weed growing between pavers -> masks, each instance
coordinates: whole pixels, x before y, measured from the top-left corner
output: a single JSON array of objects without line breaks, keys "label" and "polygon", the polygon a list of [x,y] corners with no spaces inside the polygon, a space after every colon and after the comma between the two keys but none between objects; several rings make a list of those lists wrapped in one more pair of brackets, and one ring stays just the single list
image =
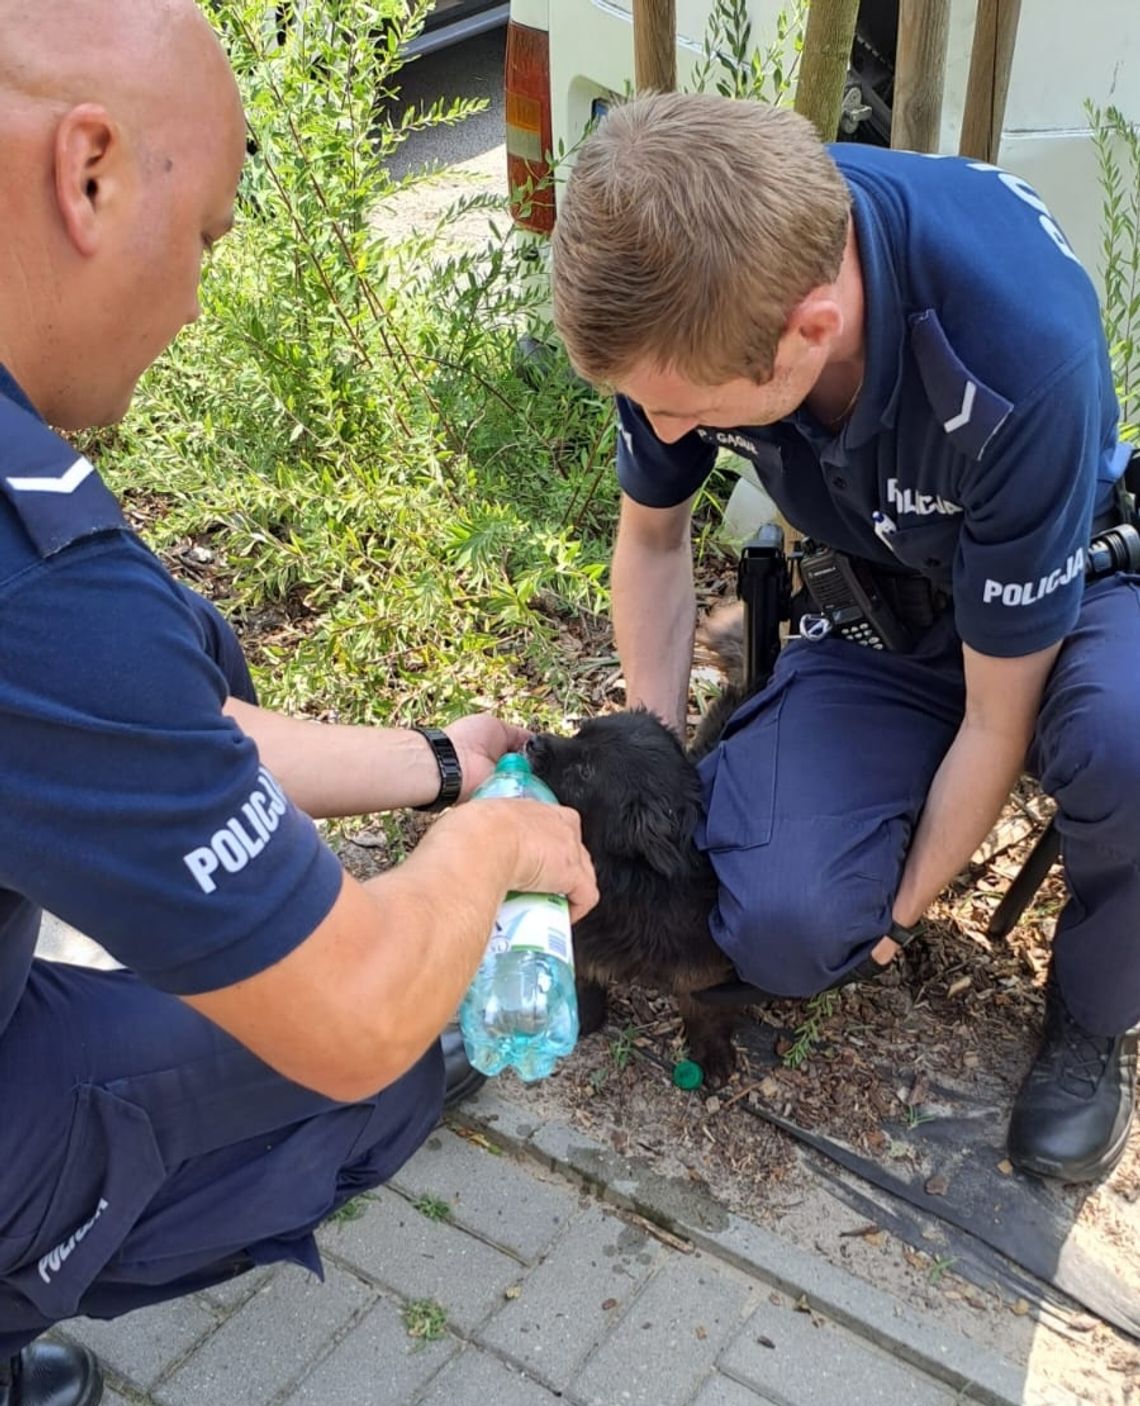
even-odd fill
[{"label": "weed growing between pavers", "polygon": [[431,1221],[438,1222],[450,1221],[452,1214],[452,1208],[448,1201],[426,1194],[419,1197],[413,1204],[414,1208]]},{"label": "weed growing between pavers", "polygon": [[447,1327],[447,1318],[445,1309],[434,1300],[422,1299],[408,1302],[403,1308],[402,1317],[408,1336],[418,1340],[421,1347],[442,1337]]},{"label": "weed growing between pavers", "polygon": [[365,1197],[354,1197],[343,1204],[328,1217],[328,1223],[341,1225],[353,1222],[361,1218],[365,1214],[366,1206]]}]

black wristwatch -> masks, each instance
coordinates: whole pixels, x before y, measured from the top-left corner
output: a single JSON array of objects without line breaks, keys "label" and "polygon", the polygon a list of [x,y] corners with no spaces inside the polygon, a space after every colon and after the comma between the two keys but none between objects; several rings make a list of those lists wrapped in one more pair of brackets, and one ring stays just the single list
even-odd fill
[{"label": "black wristwatch", "polygon": [[892,919],[891,923],[886,936],[904,950],[908,945],[918,934],[920,930],[920,922],[906,927]]},{"label": "black wristwatch", "polygon": [[459,798],[462,787],[462,770],[457,752],[450,738],[440,729],[416,726],[412,729],[426,739],[432,749],[440,774],[440,792],[432,803],[414,807],[418,812],[437,813],[449,807]]}]

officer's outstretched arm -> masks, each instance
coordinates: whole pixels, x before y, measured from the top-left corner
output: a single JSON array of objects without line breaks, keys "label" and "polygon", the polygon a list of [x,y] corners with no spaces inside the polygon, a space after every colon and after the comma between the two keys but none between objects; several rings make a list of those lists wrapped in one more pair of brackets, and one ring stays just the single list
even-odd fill
[{"label": "officer's outstretched arm", "polygon": [[434,825],[405,864],[363,885],[345,874],[339,897],[327,917],[306,940],[280,961],[252,977],[216,991],[185,997],[187,1003],[222,1027],[280,1073],[331,1098],[348,1102],[373,1095],[409,1069],[451,1020],[483,954],[497,910],[508,890],[566,892],[574,920],[596,903],[597,893],[590,859],[581,843],[579,815],[569,809],[516,799],[479,801],[448,813]]},{"label": "officer's outstretched arm", "polygon": [[[340,725],[291,717],[230,698],[224,712],[257,744],[259,757],[295,804],[314,818],[342,817],[430,804],[440,792],[440,769],[425,738],[413,730],[360,725]],[[521,750],[528,736],[524,729],[483,713],[456,720],[445,728],[455,747],[462,768],[462,800],[489,775],[499,757],[509,750]]]},{"label": "officer's outstretched arm", "polygon": [[612,612],[617,647],[625,676],[628,706],[646,706],[682,735],[686,716],[696,611],[692,567],[691,526],[692,499],[671,508],[648,508],[624,494],[611,572]]},{"label": "officer's outstretched arm", "polygon": [[908,926],[917,921],[942,888],[964,868],[997,819],[1022,768],[1034,729],[1044,687],[1060,648],[1060,643],[1021,658],[994,658],[963,645],[966,687],[965,715],[958,733],[935,775],[908,856],[893,910],[895,920]]}]

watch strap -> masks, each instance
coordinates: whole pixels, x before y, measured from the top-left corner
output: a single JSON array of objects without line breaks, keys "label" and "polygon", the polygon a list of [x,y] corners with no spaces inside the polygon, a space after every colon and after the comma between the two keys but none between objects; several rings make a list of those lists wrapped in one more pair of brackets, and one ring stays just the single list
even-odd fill
[{"label": "watch strap", "polygon": [[412,730],[420,734],[428,742],[438,767],[440,778],[440,789],[435,801],[413,808],[424,813],[437,813],[449,807],[459,798],[462,788],[462,769],[454,744],[445,732],[436,728],[415,726]]},{"label": "watch strap", "polygon": [[920,928],[919,922],[908,927],[903,925],[892,919],[891,923],[886,935],[901,948],[906,948],[911,941],[918,935]]}]

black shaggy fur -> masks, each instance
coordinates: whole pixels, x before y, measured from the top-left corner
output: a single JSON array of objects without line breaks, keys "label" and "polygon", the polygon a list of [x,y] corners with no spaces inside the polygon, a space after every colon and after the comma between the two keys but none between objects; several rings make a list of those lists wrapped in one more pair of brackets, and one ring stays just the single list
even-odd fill
[{"label": "black shaggy fur", "polygon": [[703,800],[694,762],[711,749],[743,693],[731,687],[713,704],[689,753],[655,715],[640,709],[588,719],[573,738],[537,735],[527,748],[535,773],[551,787],[561,803],[577,810],[582,817],[583,838],[596,870],[601,901],[573,928],[582,1033],[598,1030],[605,1019],[606,987],[613,981],[637,981],[674,992],[681,1012],[690,1056],[702,1066],[709,1083],[721,1083],[735,1066],[731,1037],[736,1013],[694,1001],[691,993],[732,978],[732,966],[711,938],[707,921],[717,893],[710,862],[692,843]]}]

